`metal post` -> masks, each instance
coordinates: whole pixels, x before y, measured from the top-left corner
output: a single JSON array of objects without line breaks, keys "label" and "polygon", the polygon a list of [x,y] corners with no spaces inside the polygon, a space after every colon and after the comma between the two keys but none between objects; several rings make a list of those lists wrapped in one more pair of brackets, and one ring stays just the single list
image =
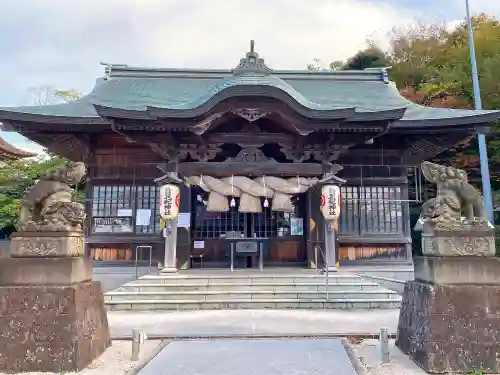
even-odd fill
[{"label": "metal post", "polygon": [[325,262],[326,270],[325,274],[326,276],[326,283],[325,281],[326,287],[326,299],[328,302],[329,298],[329,266],[326,260],[326,253],[325,255]]},{"label": "metal post", "polygon": [[149,246],[149,269],[148,274],[151,274],[152,266],[152,246]]},{"label": "metal post", "polygon": [[[494,224],[492,196],[488,160],[487,148],[485,134],[479,132],[478,137],[478,143],[480,158],[480,163],[482,182],[482,188],[486,213],[491,223]],[[468,32],[469,45],[471,66],[475,108],[477,111],[482,109],[480,90],[476,57],[471,17],[470,12],[469,0],[465,0],[466,12],[466,17]]]},{"label": "metal post", "polygon": [[314,256],[315,268],[318,269],[318,245],[315,245],[314,248]]},{"label": "metal post", "polygon": [[136,248],[135,259],[135,278],[137,281],[138,277],[138,256],[139,248],[141,247],[137,246]]},{"label": "metal post", "polygon": [[140,330],[134,329],[132,331],[132,351],[131,360],[134,361],[138,361],[139,359],[140,348],[141,340],[141,335],[139,331]]},{"label": "metal post", "polygon": [[230,265],[230,269],[232,273],[234,270],[234,242],[231,242],[230,249],[230,261],[231,259]]},{"label": "metal post", "polygon": [[382,363],[388,363],[390,360],[389,342],[389,338],[388,329],[386,328],[381,328],[380,331],[380,337],[379,337],[381,349],[381,359]]},{"label": "metal post", "polygon": [[259,268],[262,273],[263,270],[263,244],[261,241],[259,244]]}]

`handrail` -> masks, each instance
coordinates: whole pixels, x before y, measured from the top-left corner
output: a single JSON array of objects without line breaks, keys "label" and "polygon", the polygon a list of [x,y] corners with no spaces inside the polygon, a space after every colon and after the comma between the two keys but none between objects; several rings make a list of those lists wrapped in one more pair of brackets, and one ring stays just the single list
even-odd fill
[{"label": "handrail", "polygon": [[[325,266],[325,273],[324,271],[325,277],[325,284],[326,292],[325,297],[327,302],[329,299],[329,270],[328,263],[326,255],[326,249],[322,249],[321,245],[316,245],[315,247],[316,251],[318,248],[323,258],[324,268]],[[317,262],[316,265],[317,267]]]},{"label": "handrail", "polygon": [[135,273],[136,281],[138,278],[138,258],[139,250],[141,250],[144,248],[149,248],[149,269],[148,273],[150,274],[151,273],[152,265],[152,246],[148,245],[138,245],[137,247],[136,245],[135,260]]}]

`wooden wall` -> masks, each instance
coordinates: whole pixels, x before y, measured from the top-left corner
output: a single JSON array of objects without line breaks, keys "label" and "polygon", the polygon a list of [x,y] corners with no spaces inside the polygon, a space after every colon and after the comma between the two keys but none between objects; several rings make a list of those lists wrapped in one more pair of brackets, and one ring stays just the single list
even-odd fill
[{"label": "wooden wall", "polygon": [[340,244],[339,249],[339,258],[340,262],[347,261],[372,260],[406,260],[406,250],[404,245],[344,245]]},{"label": "wooden wall", "polygon": [[93,178],[116,178],[121,176],[125,179],[129,180],[135,177],[153,179],[161,175],[161,172],[156,168],[156,164],[162,161],[161,157],[147,146],[131,143],[127,143],[122,136],[115,134],[103,134],[95,142],[93,157],[89,166],[90,174]]}]

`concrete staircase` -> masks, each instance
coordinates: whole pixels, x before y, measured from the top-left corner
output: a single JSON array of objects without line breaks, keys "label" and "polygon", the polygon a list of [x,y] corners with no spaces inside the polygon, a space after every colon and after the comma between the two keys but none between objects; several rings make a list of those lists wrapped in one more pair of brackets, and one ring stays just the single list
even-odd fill
[{"label": "concrete staircase", "polygon": [[277,274],[261,273],[248,274],[235,272],[227,274],[182,274],[173,276],[161,275],[152,275],[144,276],[119,288],[104,294],[105,302],[109,310],[158,310],[249,309],[368,309],[381,308],[392,309],[400,307],[401,297],[395,292],[380,287],[377,283],[365,280],[359,276],[351,274],[337,273],[330,274],[328,278],[328,296],[325,276],[314,273]]}]

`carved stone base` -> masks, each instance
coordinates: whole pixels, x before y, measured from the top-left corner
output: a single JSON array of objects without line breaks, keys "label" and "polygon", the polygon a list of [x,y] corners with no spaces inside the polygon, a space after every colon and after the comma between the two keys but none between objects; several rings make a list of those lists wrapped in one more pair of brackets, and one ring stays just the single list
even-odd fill
[{"label": "carved stone base", "polygon": [[462,256],[464,257],[438,257],[424,256],[424,257],[414,257],[414,270],[415,280],[430,284],[447,285],[460,285],[464,284],[473,285],[471,284],[482,285],[486,284],[493,285],[500,285],[500,258],[492,257]]},{"label": "carved stone base", "polygon": [[465,374],[475,369],[490,373],[500,373],[500,365],[498,359],[500,355],[500,285],[431,285],[417,281],[411,281],[406,283],[398,326],[398,334],[396,345],[426,371],[432,374],[457,373]]},{"label": "carved stone base", "polygon": [[11,286],[22,285],[57,285],[64,286],[92,280],[92,264],[89,259],[82,257],[68,257],[66,258],[14,258],[0,259],[0,285],[7,285]]},{"label": "carved stone base", "polygon": [[84,255],[84,241],[82,232],[16,232],[11,237],[11,257],[18,258],[26,257],[30,258],[37,257],[76,257]]},{"label": "carved stone base", "polygon": [[489,257],[495,255],[495,240],[492,231],[488,230],[484,231],[465,230],[463,231],[434,231],[433,233],[425,232],[422,233],[422,251],[424,255],[433,256],[484,256]]},{"label": "carved stone base", "polygon": [[99,282],[87,282],[69,286],[0,286],[0,372],[14,373],[27,372],[48,372],[63,373],[81,370],[87,366],[111,345],[106,312]]}]

